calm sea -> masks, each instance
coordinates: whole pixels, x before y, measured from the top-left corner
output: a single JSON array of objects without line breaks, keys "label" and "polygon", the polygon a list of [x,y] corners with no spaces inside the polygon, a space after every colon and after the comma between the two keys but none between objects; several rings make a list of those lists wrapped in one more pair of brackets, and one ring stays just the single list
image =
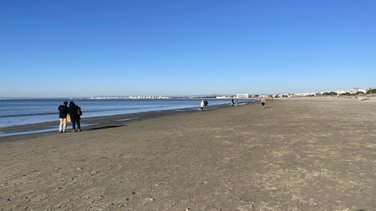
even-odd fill
[{"label": "calm sea", "polygon": [[[78,99],[73,101],[82,108],[83,114],[83,118],[87,117],[106,116],[120,114],[138,113],[142,112],[164,110],[173,110],[199,107],[200,103],[200,99],[190,99],[178,100],[174,99],[154,100],[113,99],[109,100],[100,100]],[[64,99],[24,99],[22,100],[0,100],[0,128],[4,127],[54,121],[58,119],[58,106],[63,103]],[[226,104],[230,104],[230,100],[226,99],[209,99],[209,106]],[[243,102],[252,100],[240,100]]]}]

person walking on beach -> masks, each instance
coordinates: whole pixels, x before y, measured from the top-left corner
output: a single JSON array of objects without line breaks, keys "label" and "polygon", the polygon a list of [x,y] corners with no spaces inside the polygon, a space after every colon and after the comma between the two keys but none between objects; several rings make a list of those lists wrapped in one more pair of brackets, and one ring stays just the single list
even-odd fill
[{"label": "person walking on beach", "polygon": [[208,100],[206,99],[204,99],[204,107],[207,112],[208,110]]},{"label": "person walking on beach", "polygon": [[[72,132],[79,132],[81,131],[80,122],[81,117],[82,113],[81,108],[72,101],[69,103],[68,112],[69,114],[71,119],[72,127]],[[76,130],[76,126],[77,124],[77,128]]]},{"label": "person walking on beach", "polygon": [[233,96],[231,99],[231,106],[238,106],[238,100],[236,97],[235,101]]},{"label": "person walking on beach", "polygon": [[200,104],[200,111],[203,111],[204,110],[204,106],[205,106],[204,100],[202,100]]},{"label": "person walking on beach", "polygon": [[60,104],[58,108],[59,114],[60,123],[59,126],[59,131],[60,133],[64,133],[66,132],[67,122],[67,115],[68,109],[67,104],[69,103],[65,101],[61,106]]},{"label": "person walking on beach", "polygon": [[264,109],[266,104],[266,100],[264,96],[260,98],[262,99],[260,101],[261,103],[262,109]]}]

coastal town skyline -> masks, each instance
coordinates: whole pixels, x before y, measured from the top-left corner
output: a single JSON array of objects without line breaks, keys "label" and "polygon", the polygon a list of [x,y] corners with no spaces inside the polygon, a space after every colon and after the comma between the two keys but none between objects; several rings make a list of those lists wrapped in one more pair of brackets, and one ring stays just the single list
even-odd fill
[{"label": "coastal town skyline", "polygon": [[359,2],[353,1],[299,1],[295,0],[283,1],[191,1],[187,2],[165,1],[109,1],[105,2],[85,1],[75,1],[53,2],[47,1],[17,2],[7,0],[0,2],[0,24],[3,29],[0,35],[0,72],[2,76],[0,82],[0,97],[79,97],[102,96],[178,96],[245,93],[259,94],[298,93],[349,90],[355,87],[366,89],[375,87],[376,50],[376,2],[369,0]]},{"label": "coastal town skyline", "polygon": [[54,97],[1,97],[0,95],[0,100],[23,99],[74,99],[80,99],[103,100],[108,100],[127,99],[131,100],[154,99],[160,100],[179,99],[201,99],[206,98],[229,99],[236,98],[240,99],[253,98],[258,98],[263,96],[276,97],[276,98],[283,97],[302,97],[325,96],[348,96],[369,95],[367,94],[376,95],[376,88],[363,88],[355,87],[347,90],[334,90],[318,91],[286,93],[281,92],[271,93],[257,93],[249,92],[226,94],[213,94],[215,93],[209,94],[185,95],[106,95],[84,96],[76,96]]}]

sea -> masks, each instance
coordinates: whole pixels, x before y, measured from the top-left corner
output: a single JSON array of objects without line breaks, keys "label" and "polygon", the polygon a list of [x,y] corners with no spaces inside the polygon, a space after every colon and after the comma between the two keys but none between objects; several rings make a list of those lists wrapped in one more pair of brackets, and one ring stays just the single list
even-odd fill
[{"label": "sea", "polygon": [[[83,112],[82,118],[116,115],[121,114],[128,114],[153,111],[187,109],[191,108],[194,109],[199,107],[201,100],[199,99],[74,99],[73,101],[80,106]],[[5,127],[23,125],[38,123],[49,122],[58,120],[58,106],[65,101],[71,101],[71,99],[5,99],[0,101],[0,129]],[[230,105],[231,99],[209,99],[209,106],[224,105]],[[252,101],[252,99],[243,99],[238,101],[240,103],[244,103]]]}]

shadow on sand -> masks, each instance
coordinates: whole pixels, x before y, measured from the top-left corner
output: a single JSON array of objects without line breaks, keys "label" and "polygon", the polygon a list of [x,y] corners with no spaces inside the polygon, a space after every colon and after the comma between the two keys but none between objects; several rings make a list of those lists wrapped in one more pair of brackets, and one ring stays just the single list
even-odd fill
[{"label": "shadow on sand", "polygon": [[124,125],[109,125],[105,126],[95,127],[88,129],[85,130],[89,131],[101,130],[104,129],[115,128],[123,126]]}]

